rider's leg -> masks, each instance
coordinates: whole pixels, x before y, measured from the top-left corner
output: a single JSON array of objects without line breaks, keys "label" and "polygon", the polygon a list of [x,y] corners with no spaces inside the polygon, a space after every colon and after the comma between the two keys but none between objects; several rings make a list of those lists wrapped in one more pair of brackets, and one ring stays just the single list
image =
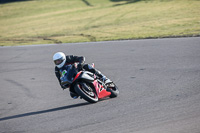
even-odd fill
[{"label": "rider's leg", "polygon": [[70,95],[73,99],[77,99],[79,96],[74,90],[74,89],[69,88]]},{"label": "rider's leg", "polygon": [[73,99],[77,99],[79,96],[75,93],[70,91],[70,95]]},{"label": "rider's leg", "polygon": [[94,68],[90,65],[89,64],[85,64],[83,67],[85,70],[95,74],[96,75],[102,80],[104,81],[107,80],[107,77],[104,75],[98,70]]}]

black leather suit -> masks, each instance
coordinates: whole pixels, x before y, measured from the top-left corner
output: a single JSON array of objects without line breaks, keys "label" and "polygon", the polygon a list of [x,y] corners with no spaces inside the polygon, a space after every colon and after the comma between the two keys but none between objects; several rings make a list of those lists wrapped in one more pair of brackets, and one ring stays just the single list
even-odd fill
[{"label": "black leather suit", "polygon": [[[105,75],[100,74],[102,73],[96,69],[95,69],[88,64],[84,64],[85,60],[85,57],[81,56],[68,55],[67,57],[66,55],[66,62],[64,66],[63,67],[66,65],[77,63],[79,63],[79,66],[81,66],[81,68],[85,69],[85,70],[95,74],[100,78],[101,78]],[[56,77],[57,77],[60,84],[61,85],[60,76],[61,76],[59,71],[61,68],[60,69],[57,67],[55,67],[55,71]],[[63,86],[60,86],[64,89],[65,89]]]}]

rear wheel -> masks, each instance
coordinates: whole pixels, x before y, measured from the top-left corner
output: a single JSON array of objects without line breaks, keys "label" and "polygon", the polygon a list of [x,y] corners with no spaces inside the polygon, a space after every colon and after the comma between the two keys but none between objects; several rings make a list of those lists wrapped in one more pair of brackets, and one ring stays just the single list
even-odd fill
[{"label": "rear wheel", "polygon": [[98,97],[91,87],[89,87],[91,86],[85,83],[79,83],[75,84],[75,87],[74,87],[77,94],[83,98],[85,100],[91,103],[96,103],[98,101]]}]

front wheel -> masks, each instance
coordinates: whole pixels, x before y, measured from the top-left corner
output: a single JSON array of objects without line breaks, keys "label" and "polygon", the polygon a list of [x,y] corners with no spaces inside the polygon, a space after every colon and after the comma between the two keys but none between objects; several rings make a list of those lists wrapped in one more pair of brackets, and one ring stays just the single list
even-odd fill
[{"label": "front wheel", "polygon": [[107,90],[109,92],[111,92],[110,98],[114,98],[118,96],[119,95],[119,91],[117,86],[113,83],[109,84],[106,86],[108,87]]},{"label": "front wheel", "polygon": [[87,84],[85,83],[77,83],[77,85],[76,83],[74,87],[76,92],[76,93],[85,100],[91,103],[96,103],[98,101],[98,97],[91,87]]}]

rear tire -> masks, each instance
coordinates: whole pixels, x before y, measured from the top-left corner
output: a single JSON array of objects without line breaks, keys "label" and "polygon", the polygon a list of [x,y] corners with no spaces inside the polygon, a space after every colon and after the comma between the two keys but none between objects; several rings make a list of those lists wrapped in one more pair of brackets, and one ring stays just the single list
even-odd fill
[{"label": "rear tire", "polygon": [[76,85],[75,83],[74,89],[75,87],[75,92],[81,97],[85,100],[91,103],[96,103],[98,101],[98,97],[91,87],[87,84],[85,83],[77,83]]}]

